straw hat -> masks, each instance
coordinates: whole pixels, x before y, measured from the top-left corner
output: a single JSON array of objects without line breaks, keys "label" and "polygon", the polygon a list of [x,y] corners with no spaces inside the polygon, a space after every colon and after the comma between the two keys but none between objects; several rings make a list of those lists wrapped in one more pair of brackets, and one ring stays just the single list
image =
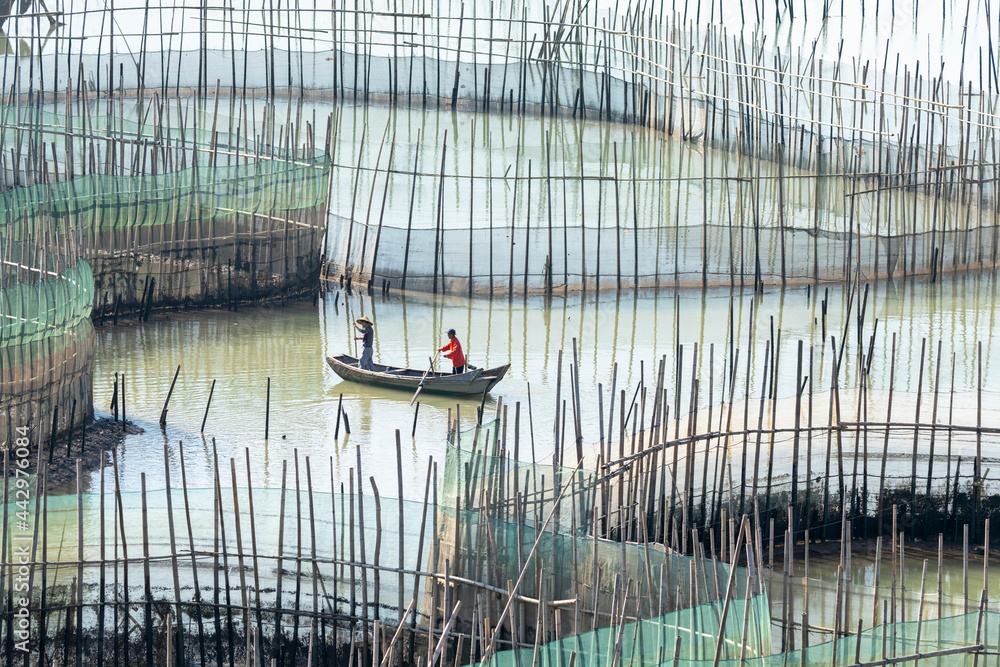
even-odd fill
[{"label": "straw hat", "polygon": [[355,321],[358,323],[367,325],[371,325],[374,323],[366,316],[362,316]]}]

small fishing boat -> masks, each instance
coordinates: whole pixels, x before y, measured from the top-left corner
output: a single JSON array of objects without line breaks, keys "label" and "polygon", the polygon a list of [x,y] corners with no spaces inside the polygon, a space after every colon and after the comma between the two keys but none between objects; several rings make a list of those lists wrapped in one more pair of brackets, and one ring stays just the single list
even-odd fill
[{"label": "small fishing boat", "polygon": [[377,364],[373,364],[374,371],[363,370],[359,368],[357,358],[344,354],[326,357],[327,364],[343,379],[364,384],[405,390],[413,393],[422,384],[422,392],[452,395],[476,395],[486,393],[501,380],[509,369],[509,363],[490,369],[474,368],[460,374],[433,371],[427,372],[423,370]]}]

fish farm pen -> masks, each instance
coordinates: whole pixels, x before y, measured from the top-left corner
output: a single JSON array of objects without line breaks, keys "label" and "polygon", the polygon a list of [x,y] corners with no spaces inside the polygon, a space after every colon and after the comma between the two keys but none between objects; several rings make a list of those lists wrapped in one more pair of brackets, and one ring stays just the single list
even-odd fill
[{"label": "fish farm pen", "polygon": [[4,107],[4,144],[10,147],[10,164],[25,164],[11,173],[14,186],[5,193],[4,225],[17,239],[41,224],[51,228],[92,266],[95,286],[94,313],[97,318],[146,311],[153,307],[227,304],[307,291],[315,285],[319,271],[325,225],[325,205],[329,187],[329,159],[316,144],[316,119],[288,118],[277,122],[273,109],[265,110],[262,134],[251,139],[239,134],[246,121],[212,117],[210,128],[199,127],[199,112],[178,112],[180,126],[171,129],[169,111],[154,95],[142,123],[96,112],[86,100],[67,101],[63,115],[25,106]]},{"label": "fish farm pen", "polygon": [[[1000,568],[989,569],[1000,543],[1000,422],[989,344],[962,330],[953,341],[920,323],[888,335],[869,290],[996,274],[1000,227],[1000,63],[998,2],[888,3],[675,3],[413,1],[236,5],[232,6],[28,1],[0,9],[0,438],[4,471],[0,555],[0,665],[22,666],[499,667],[1000,665]],[[322,388],[337,407],[320,456],[278,447],[267,376],[262,450],[241,441],[239,457],[204,435],[216,384],[189,439],[171,439],[166,420],[180,365],[164,397],[155,459],[84,439],[108,389],[95,371],[101,346],[122,327],[195,309],[271,308],[304,297],[347,304],[380,298],[518,301],[672,293],[677,308],[663,318],[677,342],[628,369],[612,363],[592,388],[578,338],[560,343],[552,396],[454,402],[434,430],[444,456],[418,453],[419,402],[374,463],[348,441],[351,428],[343,393]],[[681,342],[680,293],[752,292],[748,331],[732,295],[722,324],[695,343]],[[815,337],[775,323],[762,294],[804,291]],[[129,434],[133,385],[115,371],[110,415]],[[827,317],[832,284],[846,293],[844,312]],[[248,421],[251,397],[243,397],[230,421]],[[926,30],[944,32],[935,61]],[[854,48],[851,20],[866,26]],[[292,336],[267,346],[296,350]]]},{"label": "fish farm pen", "polygon": [[[933,408],[893,422],[893,386],[884,413],[865,413],[867,387],[802,390],[793,415],[761,385],[759,400],[736,400],[721,378],[721,404],[675,417],[661,367],[654,383],[637,387],[638,402],[607,405],[609,436],[593,461],[578,456],[583,438],[574,426],[579,405],[554,435],[571,443],[554,464],[522,462],[533,431],[517,402],[481,419],[455,416],[444,461],[428,461],[423,500],[403,500],[401,463],[395,499],[366,474],[359,447],[348,483],[333,493],[312,490],[327,464],[297,457],[281,464],[281,488],[256,489],[250,449],[243,460],[214,461],[214,488],[188,489],[183,444],[163,446],[164,489],[129,493],[114,487],[83,493],[78,463],[76,494],[49,495],[44,456],[32,481],[11,474],[16,449],[8,449],[5,489],[8,591],[24,576],[41,595],[22,616],[9,596],[5,646],[15,656],[19,617],[31,619],[31,651],[83,664],[112,659],[118,664],[341,664],[344,660],[370,664],[490,663],[635,660],[681,664],[878,664],[917,661],[950,665],[961,654],[988,664],[998,659],[998,612],[990,610],[990,520],[1000,513],[985,472],[1000,430],[960,423],[940,424],[934,418],[953,406],[953,394],[927,396]],[[31,489],[34,534],[27,538],[17,528],[16,492]],[[929,457],[908,457],[916,436],[939,442]],[[855,579],[858,558],[875,560],[875,580]],[[21,541],[33,545],[22,570],[17,554]]]}]

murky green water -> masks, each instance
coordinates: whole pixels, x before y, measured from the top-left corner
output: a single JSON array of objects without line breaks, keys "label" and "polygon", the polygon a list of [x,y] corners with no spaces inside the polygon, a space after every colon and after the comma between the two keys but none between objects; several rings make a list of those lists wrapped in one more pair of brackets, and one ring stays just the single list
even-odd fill
[{"label": "murky green water", "polygon": [[[171,458],[177,458],[177,440],[185,440],[190,484],[211,485],[207,466],[213,437],[221,459],[242,458],[249,447],[257,485],[277,486],[280,461],[298,451],[323,472],[313,476],[318,488],[329,488],[329,460],[332,456],[334,484],[344,483],[361,447],[363,474],[374,476],[387,495],[396,490],[395,430],[401,430],[404,497],[422,497],[429,456],[441,461],[448,411],[459,413],[464,427],[471,427],[480,400],[422,395],[414,438],[410,394],[341,381],[324,363],[323,355],[354,351],[349,322],[365,313],[375,321],[375,359],[424,369],[447,328],[456,328],[472,363],[483,367],[511,363],[510,373],[485,401],[491,415],[500,396],[511,411],[521,403],[522,458],[551,456],[560,355],[563,350],[561,401],[571,397],[569,378],[575,337],[579,356],[581,420],[585,441],[597,443],[601,397],[605,430],[614,367],[617,363],[616,394],[624,390],[630,402],[641,379],[653,386],[659,360],[666,355],[666,386],[670,402],[680,385],[680,406],[689,406],[694,343],[698,343],[699,405],[723,401],[722,375],[730,362],[729,330],[737,331],[740,353],[735,398],[744,396],[747,356],[750,349],[750,396],[759,396],[767,339],[781,331],[778,397],[794,396],[797,340],[813,346],[814,390],[827,389],[832,371],[829,337],[843,338],[848,293],[838,285],[816,291],[803,288],[757,295],[725,291],[579,296],[553,299],[473,300],[391,295],[387,298],[330,293],[313,305],[309,300],[238,311],[200,311],[153,316],[148,323],[99,327],[94,401],[100,410],[109,407],[114,372],[127,374],[127,415],[146,427],[146,434],[129,437],[121,451],[122,480],[135,487],[140,470],[149,474],[149,488],[157,488],[165,441]],[[866,356],[876,318],[870,386],[887,389],[893,334],[896,338],[895,390],[916,392],[919,376],[921,338],[927,337],[922,391],[931,392],[937,378],[937,341],[941,341],[942,370],[938,382],[941,392],[951,391],[953,353],[956,405],[966,408],[958,420],[974,420],[978,366],[975,341],[983,342],[984,424],[995,418],[1000,381],[994,347],[996,280],[989,276],[960,276],[933,284],[925,281],[870,291],[862,334]],[[857,301],[853,302],[840,386],[857,386]],[[182,368],[171,400],[165,434],[156,424],[177,365]],[[335,439],[337,404],[341,393],[353,434]],[[217,381],[203,439],[199,433],[213,378]],[[271,378],[269,440],[264,442],[267,378]],[[826,337],[822,329],[822,298],[829,288]],[[679,383],[676,368],[678,344],[685,347]],[[565,442],[573,442],[570,418]],[[923,419],[931,419],[925,399]],[[898,392],[897,407],[908,401]]]},{"label": "murky green water", "polygon": [[[787,615],[799,622],[803,611],[808,611],[810,625],[830,629],[835,627],[839,593],[841,614],[839,626],[843,631],[855,631],[860,618],[864,628],[872,627],[875,618],[882,622],[885,601],[888,601],[889,621],[912,621],[960,615],[976,610],[978,597],[986,581],[988,599],[994,599],[1000,583],[1000,573],[994,565],[985,571],[982,552],[971,545],[965,577],[961,550],[944,552],[940,567],[935,543],[905,543],[901,553],[892,554],[890,546],[884,547],[879,560],[874,552],[874,543],[868,545],[870,551],[854,555],[843,573],[839,588],[837,582],[839,561],[836,555],[829,555],[830,549],[839,550],[839,543],[813,546],[807,581],[802,550],[797,550],[793,577],[785,578],[779,574],[783,567],[779,560],[775,564],[776,575],[765,574],[773,617]],[[830,640],[830,633],[815,632],[810,643]],[[780,634],[775,634],[775,650],[779,648]],[[799,642],[802,635],[796,630],[795,643]],[[953,540],[955,535],[946,535],[947,540]],[[988,603],[988,608],[995,608],[995,603]]]}]

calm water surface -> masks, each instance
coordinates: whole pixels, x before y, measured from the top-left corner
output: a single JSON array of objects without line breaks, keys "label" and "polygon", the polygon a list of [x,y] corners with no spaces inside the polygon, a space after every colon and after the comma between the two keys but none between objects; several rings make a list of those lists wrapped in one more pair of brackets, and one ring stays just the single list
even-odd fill
[{"label": "calm water surface", "polygon": [[[603,397],[605,429],[612,382],[631,399],[641,378],[654,385],[659,360],[666,356],[666,385],[671,402],[679,384],[681,406],[688,406],[695,343],[698,347],[698,404],[719,403],[723,397],[722,375],[730,362],[730,347],[740,349],[736,397],[746,392],[745,373],[749,349],[751,395],[759,394],[766,345],[781,332],[778,396],[794,395],[797,340],[813,348],[815,390],[830,386],[830,336],[840,341],[849,322],[841,386],[856,387],[858,297],[848,310],[848,290],[838,285],[816,289],[796,288],[757,295],[720,290],[704,293],[666,290],[637,296],[608,294],[529,299],[466,300],[418,295],[388,297],[329,292],[315,304],[308,300],[231,311],[213,310],[159,315],[144,323],[99,326],[94,402],[99,410],[108,410],[115,372],[127,375],[127,414],[147,431],[127,439],[120,452],[121,479],[127,488],[138,487],[138,472],[146,472],[148,488],[162,487],[164,443],[172,463],[179,459],[178,441],[184,441],[189,485],[209,486],[213,438],[223,467],[231,456],[242,464],[249,448],[254,486],[279,486],[282,459],[309,456],[316,488],[346,485],[360,449],[363,477],[373,476],[383,495],[398,495],[395,431],[400,430],[403,497],[422,499],[429,457],[442,461],[448,411],[459,414],[464,428],[471,427],[481,400],[422,395],[413,438],[414,409],[409,407],[410,393],[343,382],[324,363],[323,355],[355,351],[349,322],[365,313],[375,321],[377,361],[425,369],[447,328],[456,328],[471,362],[482,367],[511,363],[511,371],[484,404],[488,414],[494,414],[499,399],[512,410],[520,402],[522,419],[521,459],[551,457],[560,350],[562,354],[562,400],[568,400],[574,338],[577,344],[584,439],[596,443]],[[924,281],[870,290],[862,332],[865,355],[873,341],[872,388],[887,388],[893,334],[896,338],[895,389],[917,391],[922,340],[925,336],[923,391],[932,390],[941,340],[941,390],[950,389],[954,354],[954,385],[963,402],[974,402],[978,374],[977,341],[982,341],[982,377],[987,398],[984,424],[994,419],[1000,380],[994,349],[996,281],[993,276],[960,276],[933,284]],[[177,366],[182,367],[169,406],[167,429],[161,431],[157,421]],[[341,396],[353,433],[335,438],[337,406]],[[213,379],[216,384],[203,437],[199,432]],[[264,439],[268,377],[271,381],[269,440]],[[824,293],[828,302],[825,337],[822,314]],[[683,365],[679,378],[675,367],[681,345]]]}]

